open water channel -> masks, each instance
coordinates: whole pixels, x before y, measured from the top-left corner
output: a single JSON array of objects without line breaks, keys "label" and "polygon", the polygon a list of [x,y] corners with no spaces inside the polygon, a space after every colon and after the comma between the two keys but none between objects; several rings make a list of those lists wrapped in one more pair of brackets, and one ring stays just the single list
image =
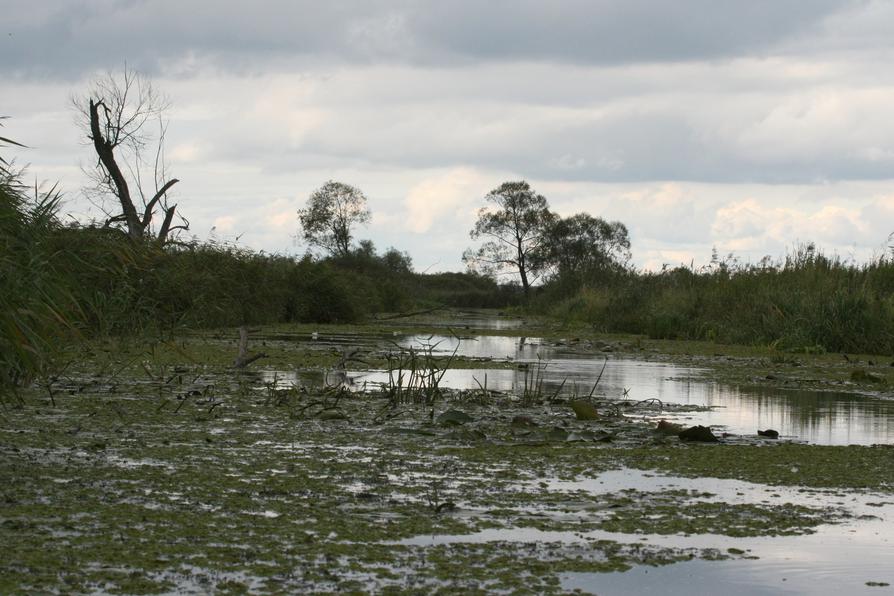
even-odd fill
[{"label": "open water channel", "polygon": [[[772,428],[780,432],[780,439],[823,445],[865,445],[894,443],[894,400],[890,395],[835,391],[819,391],[727,385],[710,380],[709,370],[606,353],[597,346],[557,345],[535,337],[476,335],[473,330],[468,336],[395,334],[389,337],[319,336],[304,339],[342,349],[356,345],[366,349],[422,349],[440,357],[453,354],[468,358],[515,363],[513,367],[450,368],[441,380],[441,387],[457,389],[486,389],[519,395],[535,374],[543,382],[543,394],[569,397],[593,395],[634,401],[656,399],[663,403],[690,406],[661,416],[681,423],[710,425],[716,433],[753,436],[758,429]],[[521,528],[512,531],[496,530],[470,535],[418,536],[405,543],[428,545],[497,541],[540,542],[596,539],[641,540],[656,544],[724,550],[732,546],[755,556],[726,561],[697,560],[660,567],[642,566],[620,573],[567,573],[562,578],[562,588],[602,594],[789,594],[894,593],[894,499],[889,495],[850,491],[807,491],[794,487],[774,487],[731,480],[679,478],[630,470],[618,470],[556,488],[598,493],[629,489],[658,492],[679,489],[708,491],[724,502],[778,503],[782,501],[810,506],[836,504],[851,511],[850,521],[820,526],[815,534],[804,536],[742,538],[714,535],[622,535],[610,532],[592,532],[587,535]],[[358,390],[390,381],[388,372],[380,370],[350,370],[338,380]],[[276,372],[277,383],[302,383],[299,374]]]},{"label": "open water channel", "polygon": [[[491,335],[397,335],[387,338],[341,336],[306,338],[324,345],[353,346],[431,350],[437,356],[457,355],[462,357],[515,362],[515,368],[449,368],[440,382],[440,387],[473,391],[486,386],[487,390],[518,394],[536,378],[542,385],[542,394],[568,397],[593,395],[635,401],[658,398],[662,403],[711,408],[697,411],[669,413],[661,417],[681,423],[711,426],[715,431],[741,435],[754,435],[758,429],[775,429],[785,439],[824,445],[865,445],[894,443],[894,399],[889,395],[870,395],[841,391],[823,391],[727,385],[711,380],[707,370],[668,363],[620,357],[594,349],[588,351],[580,346],[550,345],[541,338]],[[359,389],[389,382],[389,372],[380,370],[360,371],[349,371],[344,381],[353,388]],[[299,374],[278,372],[278,381],[285,383],[300,382]]]},{"label": "open water channel", "polygon": [[[678,422],[711,426],[717,432],[752,435],[759,429],[775,428],[783,438],[825,445],[894,443],[894,398],[843,392],[791,390],[729,386],[710,380],[708,370],[582,351],[577,347],[547,345],[542,339],[486,335],[460,338],[445,336],[402,336],[397,343],[402,347],[434,346],[436,354],[511,360],[522,366],[512,369],[452,369],[445,374],[443,385],[459,389],[473,389],[486,383],[488,388],[518,394],[531,379],[531,367],[538,367],[546,394],[587,395],[596,383],[595,395],[635,400],[658,399],[665,403],[707,407],[711,409],[665,416]],[[736,548],[756,553],[756,558],[731,561],[693,561],[657,568],[641,566],[626,572],[605,574],[573,573],[563,577],[563,587],[606,595],[645,594],[691,596],[695,594],[793,594],[892,593],[894,582],[894,503],[877,497],[862,495],[805,497],[795,489],[783,489],[730,480],[671,478],[626,470],[599,475],[597,480],[573,483],[575,488],[596,493],[623,488],[657,491],[683,488],[710,491],[729,503],[773,500],[816,505],[831,501],[847,502],[856,520],[840,525],[822,526],[815,535],[736,539]],[[732,543],[728,537],[708,535],[686,536],[630,536],[654,544],[723,549]],[[384,372],[358,374],[354,382],[383,382]],[[556,539],[523,529],[517,539],[527,541]],[[463,537],[458,540],[507,540],[505,532],[493,536]],[[432,543],[447,541],[450,537],[431,537]],[[605,533],[597,538],[618,538],[617,534]],[[570,535],[558,539],[573,540]]]}]

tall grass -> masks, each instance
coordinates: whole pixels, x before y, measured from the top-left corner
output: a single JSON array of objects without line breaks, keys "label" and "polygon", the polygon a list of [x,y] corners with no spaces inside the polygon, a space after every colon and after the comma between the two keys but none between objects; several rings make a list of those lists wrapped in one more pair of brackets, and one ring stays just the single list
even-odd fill
[{"label": "tall grass", "polygon": [[34,190],[33,197],[21,183],[20,173],[13,170],[13,166],[5,161],[0,164],[0,387],[6,388],[29,380],[45,369],[58,339],[68,333],[77,305],[59,263],[58,255],[48,240],[59,225],[56,219],[59,197],[54,188],[45,194]]},{"label": "tall grass", "polygon": [[796,248],[781,261],[747,265],[730,262],[717,262],[701,271],[682,267],[654,273],[622,272],[582,287],[569,296],[554,297],[549,303],[541,299],[540,308],[566,320],[587,323],[602,331],[642,333],[655,338],[712,340],[731,343],[771,345],[780,349],[796,351],[837,351],[894,354],[894,262],[887,256],[862,265],[823,255],[810,244]]},{"label": "tall grass", "polygon": [[[42,242],[48,252],[56,255],[55,268],[65,270],[64,280],[83,316],[79,320],[80,329],[86,334],[167,333],[182,329],[292,322],[351,323],[377,312],[396,312],[424,305],[464,302],[468,288],[457,282],[453,290],[441,287],[440,279],[413,273],[407,266],[397,267],[386,257],[367,252],[336,259],[319,260],[261,253],[227,244],[198,242],[160,247],[154,243],[137,244],[117,230],[94,227],[53,225]],[[474,275],[452,274],[458,281],[469,279],[468,285],[485,285]],[[488,288],[498,289],[492,281]]]}]

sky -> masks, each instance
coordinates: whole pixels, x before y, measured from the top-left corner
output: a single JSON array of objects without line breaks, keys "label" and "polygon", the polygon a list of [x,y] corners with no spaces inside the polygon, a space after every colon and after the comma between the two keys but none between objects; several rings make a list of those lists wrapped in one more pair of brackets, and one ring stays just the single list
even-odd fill
[{"label": "sky", "polygon": [[272,253],[303,255],[296,213],[315,189],[332,179],[356,186],[366,194],[373,220],[355,236],[409,252],[418,271],[463,270],[461,257],[485,195],[505,181],[525,179],[562,217],[582,212],[625,223],[630,231],[634,266],[647,269],[709,262],[713,250],[753,263],[768,255],[778,260],[801,243],[813,242],[827,253],[861,261],[885,252],[894,223],[894,2],[869,0],[551,0],[381,0],[232,2],[219,0],[0,0],[0,115],[7,116],[2,134],[30,146],[11,154],[34,180],[62,186],[67,211],[82,219],[101,215],[83,196],[84,169],[96,163],[70,103],[98,76],[130,67],[147,75],[170,100],[166,149],[170,172],[180,180],[171,196],[197,238],[224,240]]}]

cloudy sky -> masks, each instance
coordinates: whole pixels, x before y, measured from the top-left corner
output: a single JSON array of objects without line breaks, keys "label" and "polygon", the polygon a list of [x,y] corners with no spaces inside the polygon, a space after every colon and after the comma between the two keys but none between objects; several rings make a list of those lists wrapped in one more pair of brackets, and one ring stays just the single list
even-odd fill
[{"label": "cloudy sky", "polygon": [[418,270],[459,270],[477,209],[486,193],[506,180],[527,179],[562,216],[584,211],[629,225],[635,264],[641,267],[708,262],[713,247],[748,261],[781,256],[799,242],[814,241],[828,252],[863,260],[885,249],[894,221],[894,2],[866,0],[552,0],[369,0],[224,2],[219,0],[0,0],[0,115],[8,116],[3,133],[32,147],[15,154],[34,177],[63,185],[69,210],[86,217],[94,211],[81,197],[82,166],[94,162],[76,125],[69,98],[85,91],[91,78],[127,64],[149,75],[171,101],[167,148],[172,173],[181,179],[174,196],[199,239],[215,235],[270,252],[301,254],[295,211],[329,178],[352,184],[366,192],[374,219],[356,236],[409,251]]}]

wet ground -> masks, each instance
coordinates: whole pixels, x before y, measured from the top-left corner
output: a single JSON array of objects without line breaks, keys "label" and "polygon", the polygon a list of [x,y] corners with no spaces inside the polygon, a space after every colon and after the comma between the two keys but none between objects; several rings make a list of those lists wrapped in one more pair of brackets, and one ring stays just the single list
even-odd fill
[{"label": "wet ground", "polygon": [[[462,359],[447,370],[440,381],[442,387],[460,390],[484,389],[520,396],[535,381],[541,393],[566,398],[594,396],[633,402],[654,398],[665,404],[698,408],[698,413],[671,411],[662,417],[687,425],[700,424],[738,435],[754,435],[758,429],[776,429],[784,439],[827,445],[894,443],[894,395],[872,388],[859,391],[834,387],[822,388],[716,382],[709,368],[656,361],[635,353],[617,353],[615,347],[605,342],[494,335],[478,335],[465,328],[454,335],[393,333],[389,335],[321,334],[296,336],[295,341],[377,354],[390,350],[412,349],[445,358],[454,355]],[[367,390],[393,381],[393,374],[377,368],[360,370],[351,362],[344,373],[329,376],[327,381],[343,383],[353,390]],[[291,371],[267,371],[267,380],[276,376],[280,383],[320,383],[320,377]],[[497,318],[503,328],[492,322],[483,328],[520,330],[518,326]],[[477,361],[475,368],[463,368],[469,360]],[[499,363],[501,367],[488,367],[486,363]],[[502,366],[506,361],[515,366]]]},{"label": "wet ground", "polygon": [[[232,331],[145,346],[108,343],[84,353],[57,375],[7,401],[0,427],[0,544],[9,545],[0,564],[0,593],[129,593],[381,593],[687,593],[893,593],[894,446],[841,446],[805,432],[811,424],[783,425],[806,407],[784,386],[737,387],[715,381],[710,363],[658,362],[657,355],[614,340],[500,337],[515,325],[458,331],[455,319],[433,330],[462,337],[456,346],[410,325],[392,330],[280,329],[258,332],[253,347],[271,353],[246,372],[232,369]],[[384,363],[424,343],[417,369],[442,370],[445,360],[463,367],[455,381],[445,373],[436,391],[375,380]],[[713,430],[733,433],[716,444],[690,444],[653,430],[660,418],[715,424],[710,417],[733,409],[752,417]],[[819,396],[819,400],[886,403],[886,391],[833,382],[841,397]],[[851,423],[833,407],[834,424],[815,406],[820,427],[835,436]],[[579,420],[568,400],[591,395],[598,417]],[[770,421],[797,441],[755,437],[752,427]],[[863,421],[848,431],[867,444],[888,430],[865,432]],[[459,380],[472,376],[480,380],[463,391]],[[754,403],[776,414],[747,413]]]}]

